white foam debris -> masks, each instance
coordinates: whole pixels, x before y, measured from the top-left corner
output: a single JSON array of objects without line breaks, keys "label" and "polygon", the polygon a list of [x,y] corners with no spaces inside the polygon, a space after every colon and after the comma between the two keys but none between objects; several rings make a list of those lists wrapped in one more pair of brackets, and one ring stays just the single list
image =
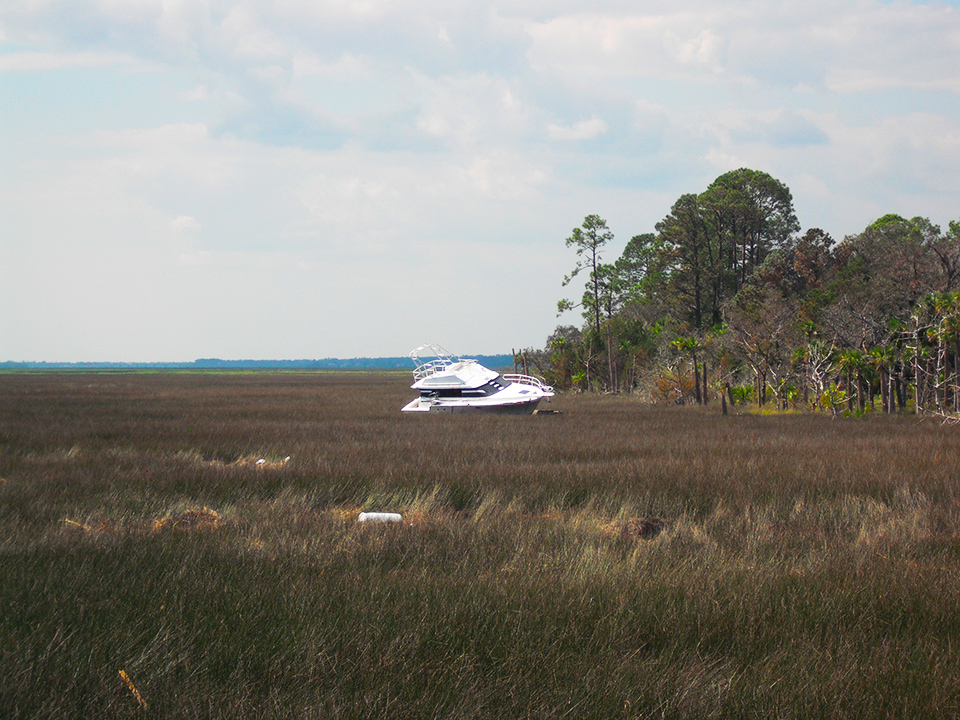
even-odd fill
[{"label": "white foam debris", "polygon": [[361,512],[358,517],[358,522],[402,522],[402,515],[398,513],[380,512]]}]

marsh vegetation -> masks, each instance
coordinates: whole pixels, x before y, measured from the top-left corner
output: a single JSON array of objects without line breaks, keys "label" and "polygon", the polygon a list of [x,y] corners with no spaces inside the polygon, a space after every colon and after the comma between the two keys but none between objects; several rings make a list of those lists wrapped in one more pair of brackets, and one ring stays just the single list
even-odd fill
[{"label": "marsh vegetation", "polygon": [[[719,408],[653,407],[629,397],[561,396],[551,406],[563,414],[527,417],[400,415],[410,378],[404,374],[266,373],[0,374],[0,633],[3,642],[0,705],[8,717],[348,718],[943,717],[960,715],[960,502],[960,435],[955,428],[909,416],[834,419],[818,413],[720,416]],[[401,524],[357,524],[362,510],[400,511]]]}]

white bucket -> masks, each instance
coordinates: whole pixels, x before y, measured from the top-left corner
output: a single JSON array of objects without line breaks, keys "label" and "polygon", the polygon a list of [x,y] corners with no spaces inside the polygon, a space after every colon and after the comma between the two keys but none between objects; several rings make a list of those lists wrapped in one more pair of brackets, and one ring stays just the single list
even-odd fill
[{"label": "white bucket", "polygon": [[361,512],[358,517],[358,522],[402,522],[402,515],[398,513],[376,512]]}]

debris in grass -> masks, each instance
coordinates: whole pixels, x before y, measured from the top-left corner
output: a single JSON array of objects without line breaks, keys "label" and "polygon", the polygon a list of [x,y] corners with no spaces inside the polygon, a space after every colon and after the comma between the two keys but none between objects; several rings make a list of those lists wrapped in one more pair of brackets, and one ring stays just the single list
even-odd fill
[{"label": "debris in grass", "polygon": [[[259,469],[276,469],[284,467],[291,459],[291,456],[287,456],[281,460],[271,460],[265,457],[253,456],[243,456],[232,462],[228,462],[216,459],[209,460],[205,460],[201,458],[190,458],[196,461],[197,460],[206,466],[222,468],[235,467],[253,467]],[[185,457],[192,457],[187,453],[181,453]]]},{"label": "debris in grass", "polygon": [[98,526],[94,527],[65,517],[62,522],[67,525],[88,532],[97,532],[108,531],[112,529],[107,523],[103,522]]},{"label": "debris in grass", "polygon": [[278,461],[272,461],[262,457],[255,460],[248,458],[242,458],[236,461],[235,465],[251,465],[259,469],[271,469],[284,467],[290,460],[292,456],[287,456],[283,459]]},{"label": "debris in grass", "polygon": [[402,522],[402,515],[398,513],[380,512],[361,512],[358,517],[358,522]]},{"label": "debris in grass", "polygon": [[536,409],[533,414],[536,415],[557,415],[562,414],[562,410],[544,409]]},{"label": "debris in grass", "polygon": [[85,531],[91,531],[94,529],[90,526],[67,518],[64,518],[62,522],[68,525],[79,528]]},{"label": "debris in grass", "polygon": [[119,672],[120,677],[127,685],[129,689],[137,701],[141,708],[145,709],[147,708],[147,704],[125,671],[122,668]]},{"label": "debris in grass", "polygon": [[328,507],[324,512],[337,521],[344,522],[354,520],[360,510],[360,505],[348,505],[343,507],[336,506]]},{"label": "debris in grass", "polygon": [[153,529],[156,531],[168,528],[189,529],[202,529],[219,527],[224,522],[221,514],[205,506],[201,508],[191,508],[177,514],[153,521]]},{"label": "debris in grass", "polygon": [[658,517],[650,517],[648,518],[631,518],[625,525],[623,532],[624,538],[635,539],[650,539],[660,534],[666,527],[666,521]]},{"label": "debris in grass", "polygon": [[653,539],[666,529],[667,523],[664,519],[657,517],[645,517],[643,518],[632,518],[624,522],[614,521],[606,525],[603,529],[607,535],[618,536],[625,540],[632,541]]}]

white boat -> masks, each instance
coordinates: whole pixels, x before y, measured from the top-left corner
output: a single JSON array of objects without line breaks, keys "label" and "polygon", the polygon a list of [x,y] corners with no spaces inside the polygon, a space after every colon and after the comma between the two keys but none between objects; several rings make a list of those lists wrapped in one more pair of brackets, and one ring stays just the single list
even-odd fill
[{"label": "white boat", "polygon": [[454,356],[438,345],[428,344],[417,348],[409,354],[415,364],[413,389],[418,390],[420,395],[402,408],[402,412],[442,412],[451,413],[482,412],[524,414],[533,413],[540,401],[554,396],[553,388],[534,376],[519,374],[500,374],[481,365],[477,360]]}]

